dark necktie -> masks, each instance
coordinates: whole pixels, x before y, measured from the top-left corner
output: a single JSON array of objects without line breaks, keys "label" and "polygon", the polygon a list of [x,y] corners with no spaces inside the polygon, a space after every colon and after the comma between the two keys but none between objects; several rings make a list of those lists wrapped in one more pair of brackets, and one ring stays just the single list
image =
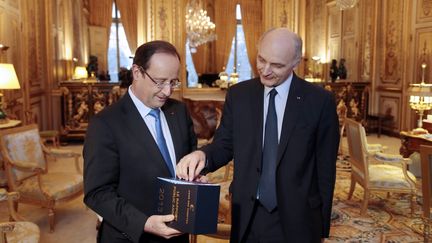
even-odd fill
[{"label": "dark necktie", "polygon": [[160,116],[160,110],[158,109],[152,109],[149,113],[149,115],[153,116],[155,119],[156,137],[156,141],[160,151],[170,172],[172,177],[176,176],[175,175],[174,169],[172,163],[167,146],[166,141],[164,137],[161,125]]},{"label": "dark necktie", "polygon": [[277,116],[275,106],[275,97],[277,93],[276,89],[271,89],[270,93],[267,116],[266,118],[264,140],[264,145],[262,155],[262,171],[259,186],[259,199],[262,205],[270,212],[275,208],[277,204],[276,193],[276,180],[275,176],[276,170],[276,165],[278,146],[278,139]]}]

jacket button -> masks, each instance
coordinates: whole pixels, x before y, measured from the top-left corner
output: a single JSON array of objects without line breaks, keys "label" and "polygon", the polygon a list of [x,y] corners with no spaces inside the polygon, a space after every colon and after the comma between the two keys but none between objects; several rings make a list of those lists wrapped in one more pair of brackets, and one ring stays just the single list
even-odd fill
[{"label": "jacket button", "polygon": [[261,170],[258,166],[256,169],[257,173],[260,173],[261,171]]},{"label": "jacket button", "polygon": [[251,196],[250,199],[251,201],[255,201],[255,197],[253,196]]}]

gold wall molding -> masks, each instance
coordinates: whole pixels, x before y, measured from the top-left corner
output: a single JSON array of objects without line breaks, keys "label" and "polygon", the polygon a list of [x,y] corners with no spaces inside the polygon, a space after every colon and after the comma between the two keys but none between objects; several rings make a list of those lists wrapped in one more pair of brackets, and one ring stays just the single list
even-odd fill
[{"label": "gold wall molding", "polygon": [[402,76],[403,60],[402,43],[403,45],[403,27],[402,22],[404,10],[404,0],[383,0],[382,16],[384,16],[382,38],[384,44],[380,64],[381,62],[380,71],[380,81],[384,84],[399,86],[401,85]]}]

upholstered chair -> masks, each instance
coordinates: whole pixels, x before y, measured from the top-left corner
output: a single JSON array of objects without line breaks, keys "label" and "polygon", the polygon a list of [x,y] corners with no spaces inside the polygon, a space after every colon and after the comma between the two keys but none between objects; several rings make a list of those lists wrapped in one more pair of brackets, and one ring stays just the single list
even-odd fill
[{"label": "upholstered chair", "polygon": [[414,214],[414,202],[416,190],[415,184],[416,180],[415,176],[407,170],[407,166],[411,161],[399,155],[387,154],[380,152],[370,154],[367,149],[363,128],[361,124],[351,119],[346,119],[345,123],[348,142],[349,158],[351,165],[351,184],[348,199],[352,198],[356,183],[360,185],[364,188],[364,194],[360,214],[364,215],[366,214],[370,193],[376,191],[386,192],[388,197],[391,192],[400,193],[408,193],[411,197],[411,213]]},{"label": "upholstered chair", "polygon": [[[1,142],[0,145],[2,157],[5,163],[5,169],[7,177],[9,189],[20,193],[19,203],[24,203],[38,205],[48,209],[48,215],[50,231],[54,232],[54,218],[55,214],[54,209],[58,204],[69,201],[83,194],[83,182],[82,171],[79,162],[80,154],[71,151],[59,149],[49,149],[44,146],[39,135],[39,131],[36,124],[29,125],[0,131]],[[75,162],[76,172],[50,172],[48,167],[47,160],[49,157],[58,158],[69,158]]]},{"label": "upholstered chair", "polygon": [[422,217],[424,221],[424,232],[425,242],[431,242],[431,228],[432,220],[430,210],[431,210],[432,184],[432,146],[420,145],[421,170],[422,182],[422,190],[423,202],[422,207],[423,205],[423,210]]},{"label": "upholstered chair", "polygon": [[30,243],[35,243],[39,242],[40,234],[39,228],[35,223],[29,222],[24,219],[15,211],[14,207],[13,202],[19,198],[19,194],[16,192],[9,193],[4,189],[0,187],[0,202],[7,201],[11,222],[0,222],[0,243],[23,243],[21,242]]},{"label": "upholstered chair", "polygon": [[[39,131],[40,136],[42,140],[44,143],[45,144],[48,142],[50,142],[53,146],[57,148],[60,146],[59,135],[59,131],[57,130],[42,130],[44,131]],[[24,112],[26,120],[26,123],[29,124],[37,123],[37,120],[35,115],[33,112],[33,111],[28,110]]]},{"label": "upholstered chair", "polygon": [[[347,108],[345,104],[344,100],[340,100],[337,106],[337,113],[339,122],[340,134],[340,140],[341,142],[345,131],[345,120],[347,117]],[[342,143],[340,143],[339,146],[339,154],[343,156],[344,156],[344,152],[345,152],[342,146]]]},{"label": "upholstered chair", "polygon": [[373,155],[379,152],[384,152],[387,148],[388,147],[381,144],[375,143],[374,144],[370,143],[367,142],[366,132],[364,127],[362,125],[361,127],[361,135],[363,136],[366,146],[366,151],[367,151],[369,155]]}]

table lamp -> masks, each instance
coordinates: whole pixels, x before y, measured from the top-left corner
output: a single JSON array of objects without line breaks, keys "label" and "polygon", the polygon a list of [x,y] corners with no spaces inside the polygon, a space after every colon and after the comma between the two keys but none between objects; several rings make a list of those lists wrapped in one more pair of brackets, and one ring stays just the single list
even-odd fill
[{"label": "table lamp", "polygon": [[87,69],[83,66],[76,66],[74,71],[73,78],[75,80],[79,79],[83,79],[88,78],[88,74]]},{"label": "table lamp", "polygon": [[13,65],[14,64],[0,63],[0,119],[0,123],[3,124],[8,122],[8,119],[6,113],[3,109],[3,94],[1,90],[8,89],[20,89],[20,85]]},{"label": "table lamp", "polygon": [[425,76],[424,74],[426,67],[426,63],[422,63],[421,68],[422,66],[422,82],[419,84],[410,84],[410,87],[408,89],[408,93],[410,97],[409,100],[410,107],[414,110],[419,114],[419,119],[417,124],[417,128],[412,131],[414,134],[427,134],[428,132],[426,129],[422,128],[423,124],[423,119],[424,111],[432,110],[432,84],[427,84],[423,81]]}]

